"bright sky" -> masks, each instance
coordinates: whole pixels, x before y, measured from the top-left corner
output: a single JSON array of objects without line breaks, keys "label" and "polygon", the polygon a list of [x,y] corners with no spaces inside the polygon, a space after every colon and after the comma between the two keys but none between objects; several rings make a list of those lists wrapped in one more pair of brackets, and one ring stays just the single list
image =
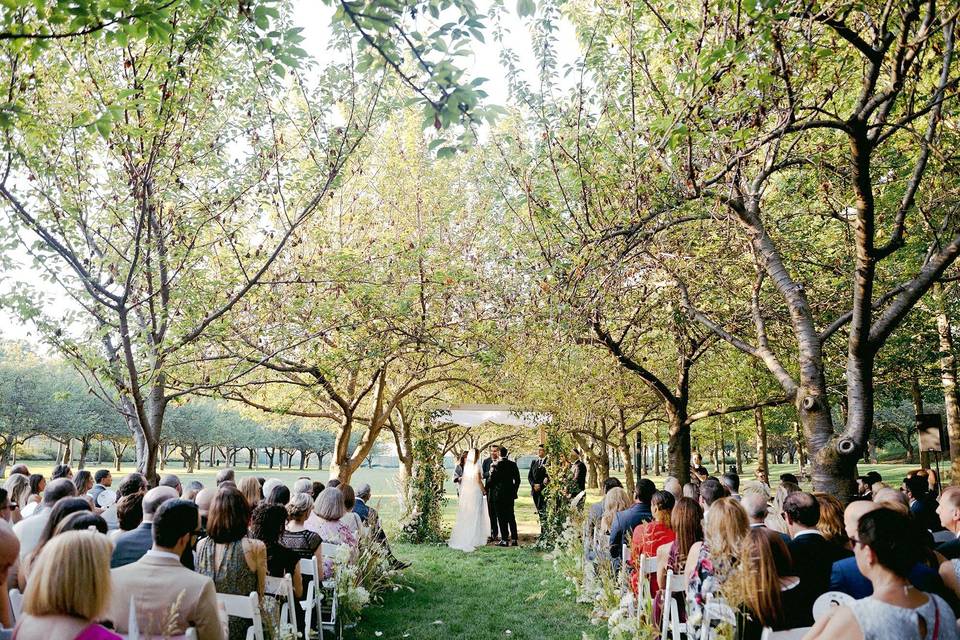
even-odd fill
[{"label": "bright sky", "polygon": [[[469,69],[470,77],[483,77],[489,79],[483,87],[489,94],[488,102],[503,105],[508,103],[508,93],[504,71],[499,62],[499,49],[489,32],[492,25],[488,24],[488,30],[485,34],[486,43],[475,42]],[[310,54],[320,60],[327,58],[328,27],[332,8],[316,0],[294,0],[294,20],[297,25],[303,27],[305,40],[302,46]],[[522,21],[515,13],[515,6],[512,0],[506,0],[512,12],[504,26],[510,33],[508,40],[527,72],[527,79],[532,86],[537,86],[535,59],[532,50],[528,19]],[[0,291],[9,291],[12,282],[30,280],[53,299],[53,306],[72,306],[71,301],[63,295],[57,286],[42,281],[24,251],[14,251],[14,257],[19,266],[10,272],[0,274]],[[23,339],[33,343],[37,342],[31,325],[22,323],[20,319],[4,310],[0,310],[0,338],[7,340]],[[560,66],[573,62],[578,52],[578,47],[572,26],[565,19],[560,25],[557,37],[561,44],[558,48]],[[480,1],[481,8],[487,3]]]}]

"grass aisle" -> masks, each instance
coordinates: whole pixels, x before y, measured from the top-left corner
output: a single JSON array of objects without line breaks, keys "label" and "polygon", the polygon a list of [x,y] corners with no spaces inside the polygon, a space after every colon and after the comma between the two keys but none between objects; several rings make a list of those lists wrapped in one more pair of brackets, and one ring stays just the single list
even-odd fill
[{"label": "grass aisle", "polygon": [[574,593],[564,593],[569,586],[553,569],[552,563],[528,547],[510,548],[485,547],[469,555],[443,546],[397,545],[394,549],[398,556],[414,564],[404,572],[402,583],[415,589],[413,593],[405,589],[385,595],[383,603],[366,607],[359,625],[343,636],[348,639],[470,640],[581,640],[583,632],[598,640],[605,637],[605,629],[589,625],[589,607],[576,603]]}]

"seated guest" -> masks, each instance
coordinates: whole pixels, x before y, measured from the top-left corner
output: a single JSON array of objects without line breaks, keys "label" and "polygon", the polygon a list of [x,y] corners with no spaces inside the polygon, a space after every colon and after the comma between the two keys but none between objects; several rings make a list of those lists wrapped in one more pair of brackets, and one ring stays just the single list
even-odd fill
[{"label": "seated guest", "polygon": [[724,486],[715,478],[708,478],[700,484],[699,491],[699,500],[704,512],[705,519],[709,519],[709,512],[711,507],[717,500],[727,496],[727,492]]},{"label": "seated guest", "polygon": [[285,484],[280,484],[273,487],[269,494],[266,495],[265,502],[272,504],[277,504],[283,506],[289,503],[291,494],[289,489]]},{"label": "seated guest", "polygon": [[173,489],[176,491],[177,497],[181,496],[183,492],[181,482],[178,476],[174,474],[166,474],[160,481],[158,486],[168,487]]},{"label": "seated guest", "polygon": [[[655,492],[651,500],[651,510],[653,518],[651,522],[637,526],[633,531],[631,545],[631,564],[634,569],[631,579],[634,593],[638,593],[639,572],[642,568],[639,563],[642,554],[648,558],[654,558],[659,548],[672,542],[675,538],[675,534],[671,527],[671,519],[675,501],[673,494],[666,490]],[[655,597],[659,588],[654,576],[650,575],[647,579],[650,584],[650,593]]]},{"label": "seated guest", "polygon": [[74,476],[73,472],[70,466],[66,464],[57,464],[51,473],[51,480],[55,480],[61,478],[65,478],[72,481]]},{"label": "seated guest", "polygon": [[[848,557],[834,563],[831,573],[829,590],[846,593],[858,600],[873,594],[873,585],[860,571],[855,557]],[[924,591],[939,593],[944,588],[937,576],[937,571],[918,559],[908,573],[908,578],[915,587]],[[860,518],[867,513],[884,508],[880,503],[860,500],[850,503],[844,512],[844,525],[848,538],[856,538]],[[902,515],[908,515],[905,511]]]},{"label": "seated guest", "polygon": [[711,508],[710,518],[704,518],[704,541],[693,544],[687,556],[684,574],[688,581],[687,600],[692,608],[688,615],[694,620],[700,620],[708,596],[717,592],[735,570],[741,545],[749,529],[746,513],[740,503],[731,498],[724,497],[716,500]]},{"label": "seated guest", "polygon": [[[199,541],[197,549],[197,572],[213,579],[217,593],[245,595],[256,592],[262,603],[267,572],[265,546],[262,542],[247,537],[250,514],[249,504],[243,494],[228,480],[223,480],[210,507],[207,524],[207,537]],[[229,640],[245,640],[250,621],[230,616],[229,621]],[[265,632],[270,625],[265,625]]]},{"label": "seated guest", "polygon": [[[689,497],[681,497],[672,510],[671,519],[671,528],[675,535],[674,542],[660,546],[657,551],[657,579],[658,593],[664,586],[668,569],[678,576],[684,573],[688,555],[692,547],[703,540],[703,513],[698,501]],[[654,620],[659,625],[664,602],[662,596],[654,599]],[[673,598],[677,599],[681,620],[685,620],[685,601],[678,592]]]},{"label": "seated guest", "polygon": [[319,494],[325,489],[325,485],[322,482],[318,481],[313,481],[312,484],[311,496],[315,501]]},{"label": "seated guest", "polygon": [[873,595],[853,602],[848,605],[831,608],[814,626],[805,638],[813,640],[842,638],[856,640],[917,639],[954,640],[958,637],[955,616],[947,603],[937,595],[928,594],[913,588],[906,576],[917,559],[915,535],[916,529],[908,518],[887,509],[879,509],[862,515],[859,521],[856,538],[851,536],[858,567],[874,586]]},{"label": "seated guest", "polygon": [[[142,522],[135,528],[119,535],[114,541],[115,545],[111,561],[111,568],[118,568],[137,561],[153,547],[153,523],[154,515],[159,507],[166,501],[178,498],[176,490],[168,486],[159,486],[145,493],[142,502],[142,509],[143,515]],[[192,554],[187,568],[193,569]]]},{"label": "seated guest", "polygon": [[62,498],[76,496],[76,489],[72,482],[64,477],[47,483],[43,493],[43,501],[36,514],[30,517],[26,517],[20,522],[13,526],[13,530],[20,543],[20,557],[21,563],[30,555],[39,543],[45,527],[55,504]]},{"label": "seated guest", "polygon": [[820,517],[816,527],[827,541],[845,548],[851,548],[844,526],[844,507],[834,495],[818,492],[814,494],[820,507]]},{"label": "seated guest", "polygon": [[[19,555],[19,542],[8,523],[0,522],[0,585],[4,585],[4,590],[12,577],[11,570],[15,568]],[[13,627],[14,623],[13,615],[8,598],[0,597],[0,629]]]},{"label": "seated guest", "polygon": [[784,502],[784,516],[791,539],[788,545],[800,582],[800,587],[803,598],[803,627],[812,624],[812,606],[817,597],[829,590],[830,578],[833,565],[836,561],[852,555],[850,551],[827,541],[816,528],[820,518],[820,508],[816,497],[807,492],[796,492],[788,495]]},{"label": "seated guest", "polygon": [[291,575],[295,594],[298,598],[302,596],[302,581],[299,565],[299,554],[281,544],[280,539],[285,527],[287,519],[287,510],[284,506],[265,503],[257,506],[253,511],[249,533],[250,537],[264,543],[266,549],[267,565],[267,575],[274,577],[283,577],[286,573]]},{"label": "seated guest", "polygon": [[915,475],[904,480],[904,491],[909,501],[910,510],[919,524],[928,530],[936,532],[942,530],[936,511],[937,505],[935,497],[929,494],[928,481],[926,475]]},{"label": "seated guest", "polygon": [[337,488],[340,486],[341,482],[339,478],[330,478],[332,479],[328,480],[327,487],[330,488]]},{"label": "seated guest", "polygon": [[15,465],[10,469],[9,474],[20,474],[28,477],[31,475],[27,465],[20,463]]},{"label": "seated guest", "polygon": [[261,493],[265,500],[269,496],[275,487],[283,484],[283,482],[278,479],[274,478],[268,478],[261,486]]},{"label": "seated guest", "polygon": [[241,479],[238,485],[238,489],[242,492],[249,504],[251,509],[254,509],[258,506],[262,499],[261,487],[259,482],[256,477],[248,476]]},{"label": "seated guest", "polygon": [[216,495],[217,491],[215,488],[204,488],[198,492],[194,500],[198,508],[201,520],[201,531],[200,536],[205,538],[207,522],[209,514],[209,510]]},{"label": "seated guest", "polygon": [[95,507],[99,507],[97,500],[102,492],[104,491],[112,485],[112,476],[109,469],[100,469],[95,472],[94,477],[95,485],[89,490],[88,494],[93,501]]},{"label": "seated guest", "polygon": [[300,493],[293,496],[286,507],[288,517],[285,530],[280,536],[280,543],[298,554],[300,558],[309,558],[316,555],[318,561],[322,561],[322,555],[320,547],[321,539],[319,532],[319,526],[322,522],[317,515],[317,530],[313,530],[307,527],[306,523],[309,515],[313,514],[315,503],[307,494]]},{"label": "seated guest", "polygon": [[112,570],[113,592],[110,600],[109,617],[118,631],[128,634],[129,608],[132,595],[135,605],[140,632],[148,637],[165,637],[182,634],[191,626],[196,627],[198,640],[223,640],[223,632],[217,611],[216,588],[211,578],[189,570],[182,565],[180,558],[192,549],[193,538],[199,526],[199,514],[195,503],[179,499],[170,499],[162,503],[154,514],[151,532],[153,542],[150,550],[135,562]]},{"label": "seated guest", "polygon": [[[7,495],[8,503],[11,507],[9,520],[12,524],[16,524],[23,518],[22,511],[24,507],[28,504],[32,496],[29,478],[22,474],[11,474],[4,484],[4,489]],[[17,505],[14,510],[13,505]]]},{"label": "seated guest", "polygon": [[951,559],[960,558],[960,510],[960,487],[949,486],[945,488],[940,498],[938,507],[936,512],[942,527],[954,534],[954,539],[950,540],[939,545],[936,550],[946,558]]},{"label": "seated guest", "polygon": [[[120,529],[120,525],[118,511],[120,507],[119,502],[124,498],[132,495],[145,493],[148,487],[144,475],[137,473],[130,473],[120,483],[117,490],[116,501],[111,505],[102,511],[102,515],[107,522],[111,532]],[[127,516],[127,525],[130,519],[136,520],[135,513],[130,513],[128,509]],[[125,509],[134,506],[134,501],[129,503]],[[136,522],[131,529],[140,523]]]},{"label": "seated guest", "polygon": [[667,491],[673,494],[675,499],[679,499],[682,495],[682,487],[678,479],[672,476],[668,476],[664,482],[663,490]]},{"label": "seated guest", "polygon": [[22,504],[18,503],[19,509],[22,518],[27,518],[33,515],[40,506],[46,486],[46,481],[43,475],[39,474],[33,474],[29,475],[30,494],[29,498]]},{"label": "seated guest", "polygon": [[[340,521],[345,511],[344,501],[341,491],[337,488],[328,486],[314,503],[314,511],[321,519],[320,530],[319,534],[323,543],[341,545],[345,545],[350,548],[351,560],[357,555],[358,540],[350,530]],[[333,567],[331,558],[324,558],[324,578],[331,576]]]},{"label": "seated guest", "polygon": [[194,481],[189,482],[184,493],[182,497],[187,500],[196,502],[196,496],[205,488],[202,482],[194,480]]},{"label": "seated guest", "polygon": [[98,624],[106,611],[112,590],[109,564],[111,545],[106,536],[94,531],[72,531],[53,537],[37,558],[23,600],[23,616],[18,622],[15,634],[17,640],[121,640],[119,636]]},{"label": "seated guest", "polygon": [[110,534],[113,541],[125,532],[133,531],[143,522],[143,500],[146,492],[140,492],[125,496],[119,499],[116,505],[116,515],[119,527]]},{"label": "seated guest", "polygon": [[881,487],[873,491],[874,495],[873,501],[885,507],[899,512],[903,515],[907,515],[910,511],[908,498],[904,493],[891,487]]},{"label": "seated guest", "polygon": [[780,479],[781,483],[788,483],[799,486],[799,481],[796,475],[789,473],[785,473],[780,475]]},{"label": "seated guest", "polygon": [[865,475],[857,477],[857,499],[862,500],[872,500],[872,489],[870,479]]},{"label": "seated guest", "polygon": [[740,555],[741,569],[734,574],[735,592],[741,595],[743,608],[747,615],[738,615],[738,640],[760,640],[764,626],[776,631],[799,627],[803,622],[799,613],[803,604],[800,600],[798,587],[800,580],[796,576],[786,544],[778,533],[764,527],[750,529],[744,540]]},{"label": "seated guest", "polygon": [[21,592],[25,590],[34,562],[46,544],[60,532],[59,525],[71,515],[80,512],[91,513],[91,509],[87,498],[69,497],[59,500],[49,512],[49,517],[45,519],[45,525],[34,549],[22,560],[18,573],[18,585]]},{"label": "seated guest", "polygon": [[609,535],[615,518],[618,513],[630,508],[634,502],[624,488],[615,487],[606,493],[602,502],[603,506],[603,513],[599,523],[595,529],[595,538],[591,543],[591,547],[587,557],[592,560],[610,562],[609,550]]},{"label": "seated guest", "polygon": [[720,477],[720,481],[726,490],[729,496],[739,501],[741,499],[739,493],[740,479],[737,473],[727,472]]},{"label": "seated guest", "polygon": [[627,509],[615,514],[612,521],[608,538],[608,546],[612,565],[615,570],[619,569],[622,558],[622,545],[628,543],[635,527],[642,523],[651,521],[653,517],[650,507],[650,502],[656,490],[654,483],[646,478],[642,478],[637,483],[635,491],[635,503]]},{"label": "seated guest", "polygon": [[363,525],[362,521],[358,515],[354,513],[355,497],[355,493],[353,487],[349,484],[342,484],[339,488],[344,498],[345,511],[342,522],[359,538]]},{"label": "seated guest", "polygon": [[292,494],[301,493],[305,493],[312,494],[312,482],[309,477],[301,477],[296,480],[293,485]]},{"label": "seated guest", "polygon": [[691,482],[692,483],[686,483],[682,488],[682,496],[695,500],[699,503],[699,490],[697,485]]},{"label": "seated guest", "polygon": [[409,563],[401,561],[394,556],[389,546],[385,532],[380,525],[379,513],[375,508],[368,506],[371,495],[370,484],[364,483],[358,487],[354,506],[354,510],[371,532],[372,538],[383,546],[386,553],[392,569],[401,570],[410,567]]},{"label": "seated guest", "polygon": [[[92,489],[94,485],[94,480],[92,474],[87,470],[81,470],[76,473],[73,481],[77,491],[77,496],[85,497]],[[93,502],[90,506],[97,506]]]},{"label": "seated guest", "polygon": [[227,467],[218,471],[215,481],[216,485],[218,486],[225,482],[235,482],[235,471],[231,468]]},{"label": "seated guest", "polygon": [[[589,547],[591,542],[595,539],[595,530],[601,519],[604,510],[603,499],[611,489],[618,487],[622,488],[622,482],[617,478],[613,477],[605,480],[602,486],[603,496],[599,502],[592,504],[586,514],[583,527],[583,536],[585,547]],[[585,551],[589,550],[585,548]]]}]

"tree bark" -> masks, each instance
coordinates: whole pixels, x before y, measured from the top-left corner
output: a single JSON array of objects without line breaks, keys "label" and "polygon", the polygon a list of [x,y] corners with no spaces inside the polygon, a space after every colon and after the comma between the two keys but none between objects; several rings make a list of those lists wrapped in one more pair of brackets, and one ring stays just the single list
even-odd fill
[{"label": "tree bark", "polygon": [[934,287],[934,293],[937,304],[937,323],[939,342],[939,360],[946,418],[946,424],[949,441],[951,464],[951,484],[960,486],[960,397],[957,384],[957,367],[949,311],[943,286],[937,283]]},{"label": "tree bark", "polygon": [[10,437],[5,443],[0,453],[0,477],[5,477],[6,468],[12,452],[15,447],[15,440]]},{"label": "tree bark", "polygon": [[89,451],[90,441],[90,436],[80,439],[81,445],[78,458],[77,469],[80,470],[85,469],[86,459]]},{"label": "tree bark", "polygon": [[768,442],[767,431],[762,407],[754,408],[754,414],[757,442],[757,457],[758,471],[762,472],[769,480],[769,467],[767,454]]},{"label": "tree bark", "polygon": [[[915,413],[915,425],[924,410],[922,392],[919,381],[919,376],[916,372],[911,375],[911,395],[913,406]],[[929,452],[920,449],[920,464],[923,469],[930,469],[930,457]],[[912,439],[912,433],[908,432],[908,438]]]},{"label": "tree bark", "polygon": [[620,454],[623,460],[625,477],[625,485],[630,496],[634,495],[635,487],[635,478],[629,440],[625,428],[625,420],[623,411],[621,408],[620,415],[619,436],[618,441]]},{"label": "tree bark", "polygon": [[690,467],[691,455],[690,426],[687,422],[687,413],[685,401],[677,404],[681,406],[665,405],[669,424],[668,449],[668,458],[669,474],[677,478],[682,486],[690,481]]},{"label": "tree bark", "polygon": [[743,473],[743,456],[740,436],[736,434],[735,439],[736,465],[738,475]]}]

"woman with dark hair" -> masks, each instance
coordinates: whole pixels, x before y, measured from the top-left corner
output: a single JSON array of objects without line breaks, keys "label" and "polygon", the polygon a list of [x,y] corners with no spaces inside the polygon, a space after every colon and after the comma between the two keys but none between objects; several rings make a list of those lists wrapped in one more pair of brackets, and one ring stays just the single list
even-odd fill
[{"label": "woman with dark hair", "polygon": [[34,562],[50,539],[56,535],[58,525],[69,516],[77,512],[92,512],[88,501],[84,498],[70,497],[59,500],[52,508],[48,519],[42,531],[37,545],[31,553],[26,556],[18,572],[18,583],[20,590],[24,591]]},{"label": "woman with dark hair", "polygon": [[[135,472],[129,474],[123,478],[118,487],[116,494],[116,502],[103,510],[101,514],[111,530],[111,536],[115,536],[124,531],[131,530],[140,524],[142,520],[142,498],[146,491],[147,485],[145,477],[141,474]],[[126,497],[138,495],[140,497],[127,500],[123,507],[125,524],[120,522],[121,505]]]},{"label": "woman with dark hair", "polygon": [[[675,538],[672,543],[661,545],[657,550],[657,581],[658,591],[664,587],[668,570],[672,570],[675,575],[682,574],[691,549],[704,538],[703,525],[703,510],[697,501],[688,497],[682,497],[676,502],[671,514],[671,525]],[[663,606],[663,597],[659,597],[654,600],[654,617],[658,627]],[[678,602],[681,620],[685,620],[685,602],[678,594],[673,595]]]},{"label": "woman with dark hair", "polygon": [[800,581],[793,568],[790,553],[780,534],[765,527],[751,528],[744,540],[740,556],[742,565],[731,580],[731,590],[742,602],[742,609],[738,619],[737,639],[742,640],[760,640],[764,626],[776,631],[803,626],[804,616],[800,615],[806,605],[799,587]]},{"label": "woman with dark hair", "polygon": [[354,512],[354,508],[356,501],[355,491],[350,484],[341,484],[339,488],[343,495],[344,501],[345,512],[340,522],[353,532],[358,539],[363,525],[359,515]]},{"label": "woman with dark hair", "polygon": [[[251,513],[248,501],[235,485],[221,485],[216,494],[209,509],[206,529],[208,536],[200,541],[197,548],[197,572],[211,577],[218,593],[241,595],[248,595],[252,592],[257,592],[262,602],[267,571],[266,545],[262,542],[247,537]],[[244,619],[229,617],[229,640],[245,640],[249,622]],[[268,624],[263,628],[268,635]]]},{"label": "woman with dark hair", "polygon": [[858,569],[873,584],[873,594],[844,606],[834,607],[816,623],[805,639],[811,640],[841,638],[853,640],[883,640],[889,638],[908,640],[954,640],[958,637],[956,618],[948,604],[939,596],[916,590],[908,579],[908,575],[918,556],[917,536],[919,529],[909,518],[885,508],[866,513],[860,518],[857,529],[857,538],[851,538]]},{"label": "woman with dark hair", "polygon": [[458,459],[458,462],[454,469],[453,481],[456,486],[458,497],[460,493],[460,487],[468,453],[465,449],[460,455]]},{"label": "woman with dark hair", "polygon": [[269,494],[265,500],[268,503],[284,506],[288,504],[290,500],[290,490],[285,484],[278,484],[272,488]]},{"label": "woman with dark hair", "polygon": [[87,470],[79,470],[76,474],[73,480],[77,492],[77,496],[82,497],[86,495],[93,487],[94,481],[92,474]]},{"label": "woman with dark hair", "polygon": [[313,481],[312,484],[311,497],[315,500],[325,488],[325,484],[320,481]]},{"label": "woman with dark hair", "polygon": [[19,507],[22,518],[26,518],[34,514],[42,500],[42,495],[46,485],[45,477],[41,474],[33,474],[29,476],[30,496],[26,504],[20,504]]},{"label": "woman with dark hair", "polygon": [[72,480],[74,475],[71,467],[67,464],[57,464],[54,468],[51,474],[51,480],[62,478],[66,478]]},{"label": "woman with dark hair", "polygon": [[141,523],[143,519],[143,511],[142,504],[145,493],[141,492],[137,492],[123,497],[116,503],[116,515],[119,525],[119,529],[115,531],[115,535],[126,531],[130,531],[138,527]]},{"label": "woman with dark hair", "polygon": [[282,577],[288,573],[292,576],[295,595],[299,598],[302,594],[302,580],[299,568],[299,555],[281,544],[280,539],[285,527],[287,519],[287,511],[284,506],[272,504],[260,504],[253,511],[249,534],[251,538],[258,540],[264,543],[266,550],[267,574],[273,577]]},{"label": "woman with dark hair", "polygon": [[[634,529],[631,542],[631,563],[634,569],[631,578],[634,594],[638,593],[638,579],[640,568],[639,563],[642,554],[651,559],[655,557],[659,548],[674,541],[676,536],[671,526],[671,516],[676,500],[672,493],[662,490],[654,493],[651,500],[652,521],[638,526]],[[652,574],[648,579],[651,590],[651,595],[655,597],[660,587]]]}]

